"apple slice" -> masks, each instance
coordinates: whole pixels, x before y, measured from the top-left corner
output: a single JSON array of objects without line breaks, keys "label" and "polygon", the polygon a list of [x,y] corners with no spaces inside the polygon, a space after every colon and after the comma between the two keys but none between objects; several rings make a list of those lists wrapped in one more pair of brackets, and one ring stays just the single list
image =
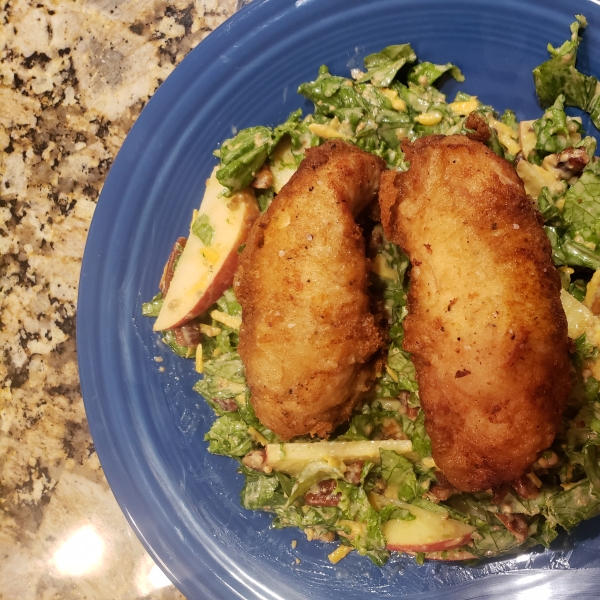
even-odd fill
[{"label": "apple slice", "polygon": [[298,168],[294,154],[292,152],[292,142],[290,136],[286,134],[278,143],[270,157],[270,167],[272,175],[272,184],[274,191],[278,194],[282,188],[289,180]]},{"label": "apple slice", "polygon": [[458,548],[470,542],[472,535],[476,528],[456,520],[449,518],[448,513],[431,512],[422,508],[406,503],[397,503],[417,517],[413,520],[390,519],[383,526],[383,533],[386,538],[386,549],[394,551],[412,552],[417,553],[422,552],[426,553],[439,552]]},{"label": "apple slice", "polygon": [[267,444],[266,449],[266,464],[274,470],[287,473],[293,476],[298,476],[309,464],[321,461],[325,461],[335,465],[341,462],[348,463],[360,460],[369,461],[379,465],[380,459],[380,449],[392,450],[400,454],[406,454],[412,451],[412,443],[408,440],[379,440],[375,441],[323,441],[311,443],[295,443]]},{"label": "apple slice", "polygon": [[[155,332],[178,327],[207,310],[223,293],[232,284],[238,261],[238,249],[246,240],[251,226],[260,214],[253,190],[249,187],[228,197],[220,197],[223,187],[216,178],[216,167],[206,185],[206,189],[199,211],[194,213],[189,235],[184,249],[180,256],[161,309],[153,328]],[[198,235],[191,230],[199,218],[207,225],[208,235]]]}]

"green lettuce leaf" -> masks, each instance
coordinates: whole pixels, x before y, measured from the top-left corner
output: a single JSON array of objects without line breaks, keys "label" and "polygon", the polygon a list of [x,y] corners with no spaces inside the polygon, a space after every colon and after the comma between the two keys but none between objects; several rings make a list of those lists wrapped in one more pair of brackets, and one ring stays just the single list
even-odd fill
[{"label": "green lettuce leaf", "polygon": [[[582,369],[585,360],[590,359],[595,360],[598,356],[600,349],[589,342],[585,333],[574,340],[575,349],[574,356],[572,354],[572,360],[578,370]],[[584,298],[578,299],[581,303]],[[587,378],[594,380],[593,378]]]},{"label": "green lettuce leaf", "polygon": [[516,115],[514,111],[510,109],[506,109],[500,118],[500,121],[511,128],[515,133],[518,133],[518,121]]},{"label": "green lettuce leaf", "polygon": [[600,468],[598,464],[598,460],[596,450],[596,446],[593,444],[588,444],[584,450],[584,468],[591,486],[592,492],[600,497]]},{"label": "green lettuce leaf", "polygon": [[595,495],[589,480],[584,479],[570,489],[557,494],[549,500],[549,505],[550,513],[558,524],[568,531],[584,520],[589,519],[596,515],[600,514],[600,496]]},{"label": "green lettuce leaf", "polygon": [[285,500],[282,494],[276,493],[280,486],[280,480],[274,475],[263,475],[256,472],[251,473],[247,472],[246,477],[245,484],[241,494],[242,501],[242,505],[245,509],[254,510],[282,504]]},{"label": "green lettuce leaf", "polygon": [[410,359],[410,354],[402,350],[394,343],[391,343],[388,355],[388,367],[394,371],[398,379],[397,385],[400,390],[407,390],[413,392],[418,391],[418,385],[416,381],[416,375],[415,368]]},{"label": "green lettuce leaf", "polygon": [[413,446],[413,451],[419,454],[421,458],[431,457],[431,441],[425,429],[425,414],[421,410],[414,422],[412,434],[410,438]]},{"label": "green lettuce leaf", "polygon": [[161,292],[159,292],[148,302],[142,304],[142,315],[150,317],[157,317],[162,307],[163,301],[163,296]]},{"label": "green lettuce leaf", "polygon": [[371,82],[375,87],[388,87],[400,69],[406,64],[416,61],[416,55],[409,44],[388,46],[379,52],[368,55],[364,60],[364,65],[367,70],[366,74],[360,77],[357,81],[359,83]]},{"label": "green lettuce leaf", "polygon": [[[543,187],[537,199],[539,210],[542,215],[545,224],[549,226],[560,227],[566,228],[566,224],[563,217],[562,211],[557,207],[556,202],[557,198],[553,196],[547,187]],[[562,194],[559,199],[565,194]]]},{"label": "green lettuce leaf", "polygon": [[419,492],[419,487],[413,465],[409,460],[393,451],[385,450],[380,450],[381,462],[381,473],[388,486],[396,487],[398,490],[398,499],[409,502],[414,499]]},{"label": "green lettuce leaf", "polygon": [[217,305],[221,311],[231,316],[240,316],[242,311],[241,306],[237,300],[234,293],[232,288],[229,288],[217,301]]},{"label": "green lettuce leaf", "polygon": [[547,109],[542,117],[534,122],[533,125],[537,140],[535,148],[544,152],[547,154],[560,152],[570,145],[569,132],[567,125],[567,117],[564,111],[564,97],[561,93],[557,98],[553,105]]},{"label": "green lettuce leaf", "polygon": [[458,67],[450,63],[442,65],[430,63],[431,62],[423,62],[413,67],[408,75],[408,82],[418,85],[427,86],[432,84],[442,75],[448,71],[452,77],[459,82],[463,82],[465,80],[464,76]]},{"label": "green lettuce leaf", "polygon": [[384,422],[400,417],[398,413],[386,410],[381,410],[378,404],[365,404],[362,409],[362,413],[354,415],[351,420],[347,431],[335,439],[342,441],[364,440],[376,439],[380,436]]},{"label": "green lettuce leaf", "polygon": [[246,385],[246,382],[242,360],[237,352],[231,352],[219,356],[205,363],[204,370],[205,374],[217,376],[223,379],[237,384]]},{"label": "green lettuce leaf", "polygon": [[587,20],[581,15],[576,15],[576,20],[571,26],[571,38],[563,43],[559,48],[554,48],[548,43],[548,50],[551,54],[551,58],[534,69],[533,74],[536,90],[540,103],[544,107],[551,105],[560,94],[564,95],[566,105],[577,107],[588,112],[595,126],[600,128],[600,91],[597,78],[592,76],[586,76],[575,68],[577,53],[580,42],[579,31],[587,26]]},{"label": "green lettuce leaf", "polygon": [[[386,541],[383,535],[379,513],[372,508],[364,488],[347,483],[343,480],[339,480],[336,489],[341,495],[338,507],[344,520],[360,522],[365,525],[358,534],[353,535],[349,541],[359,554],[368,556],[376,565],[381,566],[389,559],[389,553],[385,548]],[[350,529],[345,533],[350,533]]]},{"label": "green lettuce leaf", "polygon": [[214,235],[215,231],[210,222],[210,220],[207,214],[202,214],[196,218],[192,225],[191,232],[195,235],[203,242],[205,246],[210,246]]},{"label": "green lettuce leaf", "polygon": [[[582,406],[580,410],[572,420],[566,433],[566,436],[569,452],[585,450],[590,445],[596,445],[600,444],[600,439],[599,435],[600,429],[600,402],[596,401],[596,396],[594,400]],[[583,466],[585,457],[581,456],[578,462]],[[597,381],[596,383],[590,391],[597,390]]]},{"label": "green lettuce leaf", "polygon": [[204,377],[195,384],[193,389],[204,397],[218,414],[224,412],[216,401],[248,395],[248,387],[246,383],[243,364],[238,353],[232,351],[210,359],[206,360],[204,364]]},{"label": "green lettuce leaf", "polygon": [[261,126],[247,128],[241,131],[233,138],[226,140],[222,145],[219,151],[221,166],[216,175],[219,182],[231,191],[242,189],[251,183],[256,173],[265,162],[272,144],[272,129]]},{"label": "green lettuce leaf", "polygon": [[379,517],[382,523],[384,523],[391,519],[398,520],[404,520],[409,521],[416,520],[416,517],[408,510],[403,508],[397,507],[393,504],[389,504],[381,509],[379,512]]},{"label": "green lettuce leaf", "polygon": [[564,197],[564,206],[563,217],[572,232],[579,231],[586,241],[600,241],[598,234],[600,230],[600,162],[591,162],[584,169],[581,176],[576,183],[569,188]]},{"label": "green lettuce leaf", "polygon": [[593,98],[596,85],[596,78],[588,77],[579,72],[575,67],[578,47],[581,40],[578,34],[580,29],[588,25],[583,15],[576,15],[577,20],[570,26],[571,34],[571,39],[566,41],[558,48],[554,48],[548,43],[548,50],[551,54],[551,58],[534,69],[533,73],[536,90],[541,105],[545,107],[552,104],[559,94],[564,94],[566,105],[575,106],[585,109]]},{"label": "green lettuce leaf", "polygon": [[506,553],[522,545],[514,535],[503,526],[493,526],[485,525],[477,529],[482,539],[475,539],[465,548],[470,552],[475,555],[480,557],[493,556]]},{"label": "green lettuce leaf", "polygon": [[309,527],[316,527],[321,528],[326,531],[334,531],[336,528],[336,524],[340,516],[340,510],[336,507],[326,507],[302,506],[295,504],[274,506],[273,511],[277,514],[273,521],[273,527],[279,529],[287,527],[292,527],[302,529]]},{"label": "green lettuce leaf", "polygon": [[551,543],[558,535],[556,528],[556,523],[552,523],[546,519],[539,518],[530,523],[529,527],[530,535],[533,542],[540,544],[549,549]]},{"label": "green lettuce leaf", "polygon": [[600,268],[600,256],[594,251],[580,243],[574,241],[567,235],[562,235],[557,228],[545,225],[544,230],[551,243],[552,249],[552,257],[554,264],[558,266],[563,265],[577,266],[586,267],[595,270]]},{"label": "green lettuce leaf", "polygon": [[286,122],[273,129],[262,126],[251,127],[238,132],[236,136],[223,142],[220,149],[215,153],[220,159],[220,167],[216,174],[218,181],[231,192],[242,189],[251,183],[256,173],[262,166],[281,138],[285,135],[290,135],[295,146],[299,145],[302,132],[306,129],[300,120],[302,112],[299,108],[289,116]]},{"label": "green lettuce leaf", "polygon": [[181,345],[177,342],[174,331],[171,329],[162,331],[162,341],[170,348],[172,352],[179,356],[183,358],[191,358],[195,357],[196,352],[196,348]]},{"label": "green lettuce leaf", "polygon": [[270,205],[273,200],[275,196],[273,189],[271,188],[265,190],[258,190],[256,196],[259,207],[261,213],[264,213]]},{"label": "green lettuce leaf", "polygon": [[215,420],[207,434],[205,436],[205,440],[209,442],[209,452],[216,454],[234,457],[243,457],[254,448],[254,442],[248,431],[248,425],[236,411],[231,413],[227,413]]},{"label": "green lettuce leaf", "polygon": [[562,211],[557,209],[556,200],[552,198],[546,187],[544,188],[538,199],[541,211],[547,223],[545,230],[551,243],[553,260],[556,265],[580,266],[595,270],[600,268],[600,162],[592,161],[584,169],[579,179],[569,187],[563,197],[564,202]]}]

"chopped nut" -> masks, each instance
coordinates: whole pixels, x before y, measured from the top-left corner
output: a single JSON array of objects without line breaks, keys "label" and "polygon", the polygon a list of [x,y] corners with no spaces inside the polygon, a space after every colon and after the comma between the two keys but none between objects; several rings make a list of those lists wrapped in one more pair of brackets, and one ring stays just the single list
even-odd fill
[{"label": "chopped nut", "polygon": [[520,497],[524,499],[534,499],[539,495],[539,491],[537,486],[533,482],[527,475],[524,475],[519,478],[509,483]]},{"label": "chopped nut", "polygon": [[500,519],[505,526],[515,537],[519,543],[525,542],[529,534],[529,526],[523,515],[519,514],[497,514],[496,516]]},{"label": "chopped nut", "polygon": [[304,496],[305,504],[309,506],[337,506],[341,498],[341,493],[333,493],[337,487],[337,482],[333,479],[327,479],[312,487]]},{"label": "chopped nut", "polygon": [[401,426],[396,419],[392,418],[386,418],[383,422],[383,427],[381,437],[381,439],[408,439]]},{"label": "chopped nut", "polygon": [[454,487],[449,484],[439,485],[441,484],[436,484],[430,488],[430,494],[434,495],[438,500],[443,501],[447,500],[452,495],[459,492]]},{"label": "chopped nut", "polygon": [[543,167],[549,170],[554,169],[558,172],[560,179],[569,180],[574,176],[580,174],[584,167],[591,161],[584,147],[576,148],[570,147],[557,154],[553,154],[546,157],[543,162]]},{"label": "chopped nut", "polygon": [[266,189],[272,186],[273,182],[273,176],[270,167],[265,163],[261,168],[255,175],[254,179],[251,184],[251,186],[257,189]]},{"label": "chopped nut", "polygon": [[349,483],[356,485],[360,483],[362,468],[364,464],[364,461],[356,461],[348,464],[345,472],[344,473],[344,479]]},{"label": "chopped nut", "polygon": [[269,473],[273,470],[266,463],[266,449],[258,449],[250,452],[242,459],[242,463],[247,467],[262,472]]}]

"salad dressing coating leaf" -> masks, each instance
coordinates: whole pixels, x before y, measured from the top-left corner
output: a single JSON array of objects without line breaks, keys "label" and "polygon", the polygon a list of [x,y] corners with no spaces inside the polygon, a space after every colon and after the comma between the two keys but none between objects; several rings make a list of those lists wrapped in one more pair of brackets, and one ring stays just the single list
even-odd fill
[{"label": "salad dressing coating leaf", "polygon": [[581,39],[578,32],[587,26],[587,21],[583,15],[576,15],[576,20],[571,26],[571,38],[563,43],[559,48],[554,48],[548,43],[548,50],[551,54],[551,58],[534,69],[533,73],[536,90],[540,103],[544,107],[551,105],[560,94],[564,95],[566,105],[577,107],[588,112],[596,126],[600,128],[600,91],[597,78],[592,76],[586,76],[575,68],[577,52]]},{"label": "salad dressing coating leaf", "polygon": [[595,495],[589,481],[585,479],[578,483],[573,487],[562,492],[549,499],[549,512],[551,517],[561,526],[568,531],[584,520],[600,514],[600,496]]},{"label": "salad dressing coating leaf", "polygon": [[215,420],[205,438],[209,443],[209,453],[225,455],[235,457],[240,457],[244,456],[254,448],[254,442],[248,431],[248,426],[239,413],[235,412],[228,412]]},{"label": "salad dressing coating leaf", "polygon": [[385,450],[381,450],[381,473],[388,486],[397,489],[397,499],[408,502],[414,499],[419,493],[420,489],[413,465],[409,460],[393,451]]},{"label": "salad dressing coating leaf", "polygon": [[220,149],[214,153],[220,158],[220,167],[216,175],[218,180],[230,193],[242,189],[250,184],[253,180],[255,175],[284,135],[289,134],[296,149],[301,143],[301,136],[307,132],[306,125],[300,121],[302,111],[299,109],[290,114],[287,121],[273,129],[265,126],[250,127],[241,131],[233,138],[224,141]]},{"label": "salad dressing coating leaf", "polygon": [[387,46],[380,52],[371,54],[364,58],[364,62],[367,73],[358,79],[358,83],[363,83],[370,82],[377,87],[387,87],[391,82],[402,67],[407,63],[412,63],[418,58],[409,44]]},{"label": "salad dressing coating leaf", "polygon": [[242,130],[233,138],[225,141],[220,148],[219,155],[222,165],[216,175],[219,182],[231,191],[239,190],[249,185],[252,181],[255,174],[265,161],[272,143],[272,132],[268,127],[258,126]]},{"label": "salad dressing coating leaf", "polygon": [[432,84],[447,71],[457,82],[463,82],[465,78],[460,69],[451,63],[447,63],[443,65],[434,64],[429,62],[422,62],[412,68],[408,76],[408,82],[417,85],[427,86]]},{"label": "salad dressing coating leaf", "polygon": [[586,166],[577,182],[570,187],[562,198],[563,210],[556,209],[556,203],[545,187],[538,199],[541,211],[549,224],[544,227],[552,245],[554,263],[558,265],[570,265],[600,270],[600,163],[594,160]]},{"label": "salad dressing coating leaf", "polygon": [[566,193],[564,197],[564,208],[563,217],[569,228],[569,232],[573,238],[578,233],[587,242],[600,243],[600,164],[592,161],[584,170],[580,178]]},{"label": "salad dressing coating leaf", "polygon": [[555,101],[553,105],[546,110],[542,118],[535,121],[533,125],[537,140],[535,148],[544,152],[547,154],[560,152],[568,146],[570,141],[569,134],[569,130],[567,126],[567,117],[564,111],[564,95],[560,94]]},{"label": "salad dressing coating leaf", "polygon": [[276,503],[280,503],[285,500],[282,495],[276,496],[276,492],[280,486],[280,482],[276,476],[268,476],[250,472],[246,474],[246,480],[244,488],[242,492],[242,506],[249,510],[256,510],[261,509],[267,506],[271,507]]}]

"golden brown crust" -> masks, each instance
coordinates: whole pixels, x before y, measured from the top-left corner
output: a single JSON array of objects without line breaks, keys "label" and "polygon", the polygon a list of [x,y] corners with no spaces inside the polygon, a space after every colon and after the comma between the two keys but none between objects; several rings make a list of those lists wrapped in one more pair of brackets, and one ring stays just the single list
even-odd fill
[{"label": "golden brown crust", "polygon": [[348,418],[372,382],[375,370],[373,355],[383,345],[383,334],[369,309],[368,284],[368,264],[362,231],[353,218],[377,195],[380,173],[386,167],[382,160],[338,140],[310,150],[297,171],[252,229],[240,261],[234,284],[243,315],[239,351],[245,365],[255,411],[261,422],[285,439],[306,434],[325,436]]},{"label": "golden brown crust", "polygon": [[433,458],[453,485],[464,492],[486,489],[519,477],[554,440],[570,387],[567,324],[560,300],[560,278],[552,263],[550,243],[513,167],[481,144],[460,136],[429,136],[402,147],[411,165],[406,173],[388,172],[382,178],[380,195],[381,217],[387,237],[407,251],[413,264],[403,347],[413,355],[428,432],[432,440]]}]

